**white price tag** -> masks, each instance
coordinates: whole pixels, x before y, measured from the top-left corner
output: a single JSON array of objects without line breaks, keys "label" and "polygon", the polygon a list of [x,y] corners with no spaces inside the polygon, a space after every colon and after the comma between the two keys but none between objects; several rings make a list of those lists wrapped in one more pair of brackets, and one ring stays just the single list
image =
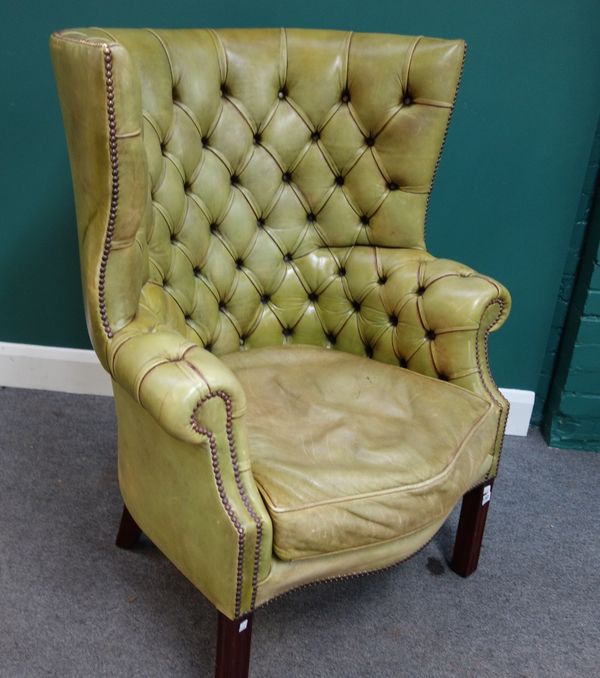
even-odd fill
[{"label": "white price tag", "polygon": [[491,485],[486,485],[483,489],[482,506],[488,503],[491,499]]},{"label": "white price tag", "polygon": [[240,623],[238,631],[240,633],[244,631],[247,628],[248,624],[248,620],[246,619]]}]

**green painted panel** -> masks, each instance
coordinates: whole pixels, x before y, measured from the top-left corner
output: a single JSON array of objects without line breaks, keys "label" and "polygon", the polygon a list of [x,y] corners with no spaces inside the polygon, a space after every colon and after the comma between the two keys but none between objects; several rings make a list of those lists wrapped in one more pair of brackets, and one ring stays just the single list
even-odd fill
[{"label": "green painted panel", "polygon": [[[593,395],[597,393],[600,382],[600,364],[596,358],[595,364],[588,369],[585,369],[586,366],[584,362],[578,369],[571,367],[565,385],[565,391],[587,395]],[[600,405],[596,416],[600,417]],[[589,363],[589,354],[583,358],[587,358]],[[596,355],[598,355],[598,350],[596,347]]]},{"label": "green painted panel", "polygon": [[600,291],[600,265],[596,265],[590,282],[590,289],[596,291]]},{"label": "green painted panel", "polygon": [[70,184],[63,133],[46,43],[51,30],[76,25],[171,26],[276,26],[321,27],[467,38],[470,47],[459,101],[432,202],[428,229],[430,249],[437,255],[458,259],[502,280],[513,292],[515,310],[509,323],[491,343],[491,362],[501,385],[534,389],[537,383],[600,105],[600,45],[597,39],[600,10],[597,0],[562,1],[512,0],[497,3],[385,0],[375,3],[306,0],[302,3],[262,2],[191,3],[185,0],[74,1],[49,3],[23,1],[3,10],[2,79],[6,101],[0,112],[5,135],[3,149],[9,171],[3,179],[3,245],[0,255],[0,340],[71,346],[88,346],[83,320]]},{"label": "green painted panel", "polygon": [[600,317],[600,291],[589,290],[586,301],[585,308],[586,313],[592,316],[596,316]]},{"label": "green painted panel", "polygon": [[590,420],[580,420],[562,416],[558,416],[553,420],[551,429],[547,434],[548,443],[552,446],[560,447],[564,449],[583,450],[600,450],[600,419]]}]

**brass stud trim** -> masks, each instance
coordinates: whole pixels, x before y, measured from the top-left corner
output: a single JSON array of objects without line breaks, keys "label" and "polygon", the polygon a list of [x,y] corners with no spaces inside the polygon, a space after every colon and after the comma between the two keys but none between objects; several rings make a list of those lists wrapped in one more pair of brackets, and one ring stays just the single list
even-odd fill
[{"label": "brass stud trim", "polygon": [[114,97],[113,70],[113,61],[111,48],[107,44],[103,44],[105,86],[106,90],[106,110],[109,135],[109,150],[111,169],[111,190],[109,215],[104,242],[98,277],[98,299],[101,322],[107,338],[112,339],[113,331],[109,321],[106,304],[105,287],[107,266],[112,247],[112,241],[114,236],[118,207],[119,183],[119,160],[116,129],[116,121]]},{"label": "brass stud trim", "polygon": [[199,400],[191,416],[191,425],[194,431],[204,436],[208,439],[212,467],[219,496],[224,509],[235,528],[238,535],[238,558],[236,574],[235,617],[239,617],[241,612],[242,587],[243,583],[243,568],[245,548],[245,530],[230,502],[225,491],[218,458],[217,445],[214,433],[208,429],[200,425],[196,417],[198,411],[204,403],[216,397],[220,398],[224,402],[226,413],[226,434],[236,484],[241,500],[256,526],[256,538],[252,582],[252,590],[250,612],[255,607],[260,561],[260,552],[263,530],[263,524],[253,507],[242,483],[239,462],[233,429],[233,409],[231,397],[225,391],[216,391],[208,394]]}]

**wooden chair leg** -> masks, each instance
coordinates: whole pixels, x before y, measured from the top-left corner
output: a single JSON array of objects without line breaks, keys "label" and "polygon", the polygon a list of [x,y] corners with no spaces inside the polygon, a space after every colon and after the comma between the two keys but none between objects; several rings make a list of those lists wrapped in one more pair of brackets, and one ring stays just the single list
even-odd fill
[{"label": "wooden chair leg", "polygon": [[232,621],[219,612],[218,617],[218,629],[215,678],[248,678],[250,656],[252,623],[253,615],[249,614],[239,619]]},{"label": "wooden chair leg", "polygon": [[129,512],[126,506],[124,505],[118,533],[116,539],[116,545],[121,548],[126,549],[131,549],[137,542],[141,534],[141,530]]},{"label": "wooden chair leg", "polygon": [[465,494],[463,498],[452,560],[450,566],[456,573],[464,577],[470,576],[477,568],[487,515],[490,503],[493,479],[474,488]]}]

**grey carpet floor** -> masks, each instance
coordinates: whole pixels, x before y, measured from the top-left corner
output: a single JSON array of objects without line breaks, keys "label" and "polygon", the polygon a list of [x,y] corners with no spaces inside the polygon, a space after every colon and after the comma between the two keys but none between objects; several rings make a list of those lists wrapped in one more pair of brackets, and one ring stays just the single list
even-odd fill
[{"label": "grey carpet floor", "polygon": [[[388,571],[334,584],[318,585],[283,596],[255,614],[252,657],[252,678],[393,677],[600,676],[600,514],[599,507],[600,454],[549,449],[535,430],[526,438],[507,438],[499,477],[496,483],[479,570],[465,581],[446,568],[457,518],[456,511],[433,541],[412,559]],[[0,389],[0,677],[74,676],[166,677],[211,676],[214,656],[215,611],[149,541],[130,553],[113,547],[121,506],[115,471],[115,420],[111,399],[36,391]]]}]

